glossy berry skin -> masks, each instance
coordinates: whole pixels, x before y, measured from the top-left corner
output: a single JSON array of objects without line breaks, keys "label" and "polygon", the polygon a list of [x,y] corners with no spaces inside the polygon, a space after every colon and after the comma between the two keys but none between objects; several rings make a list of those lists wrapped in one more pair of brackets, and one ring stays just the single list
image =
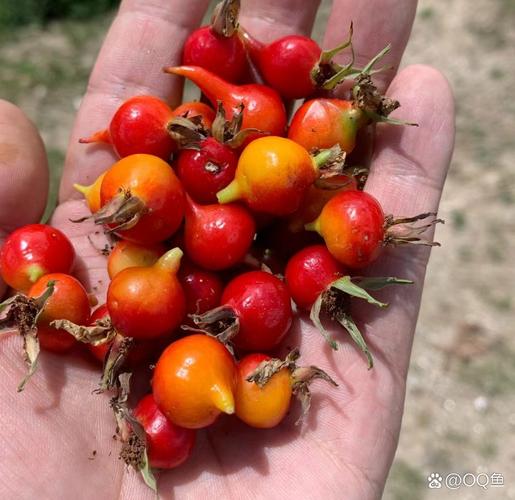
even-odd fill
[{"label": "glossy berry skin", "polygon": [[285,281],[292,298],[298,306],[306,310],[310,310],[317,298],[335,281],[339,278],[348,274],[344,266],[337,261],[330,253],[324,245],[313,245],[303,249],[294,255],[289,261],[286,267],[285,274]]},{"label": "glossy berry skin", "polygon": [[222,296],[222,304],[231,308],[239,321],[239,331],[232,340],[237,348],[246,351],[269,351],[277,347],[287,334],[291,326],[293,317],[290,295],[285,284],[272,274],[261,271],[251,271],[240,275],[235,278],[227,285]]},{"label": "glossy berry skin", "polygon": [[330,253],[341,263],[350,268],[359,269],[367,266],[373,262],[380,254],[385,236],[385,219],[383,211],[378,201],[368,193],[361,191],[347,191],[338,194],[327,203],[316,221],[309,226],[320,234],[324,239]]},{"label": "glossy berry skin", "polygon": [[242,261],[251,246],[255,233],[255,223],[248,210],[241,206],[235,204],[223,205],[199,205],[188,199],[185,219],[184,236],[185,254],[197,265],[208,270],[219,270],[226,269]]},{"label": "glossy berry skin", "polygon": [[256,139],[245,148],[239,159],[234,181],[216,195],[220,203],[226,203],[240,199],[244,200],[252,210],[273,215],[287,215],[297,211],[308,189],[318,177],[318,171],[313,159],[303,147],[288,139],[280,137],[270,136]]},{"label": "glossy berry skin", "polygon": [[98,132],[89,138],[81,139],[81,143],[102,142],[110,143],[119,157],[123,158],[133,154],[150,154],[169,161],[171,155],[176,149],[177,145],[167,131],[167,126],[173,117],[173,112],[168,104],[155,96],[143,95],[132,97],[124,102],[115,113],[110,123],[108,130]]},{"label": "glossy berry skin", "polygon": [[309,187],[299,209],[288,218],[288,226],[291,232],[299,232],[303,231],[305,225],[315,220],[320,214],[326,203],[342,191],[353,190],[357,190],[357,181],[353,178],[342,175],[338,177],[338,182],[342,183],[341,187],[333,189],[325,189],[318,187],[314,184]]},{"label": "glossy berry skin", "polygon": [[101,208],[101,199],[100,195],[101,185],[105,176],[105,172],[95,180],[93,184],[86,186],[76,184],[75,183],[73,187],[78,191],[83,194],[89,209],[93,215],[95,213]]},{"label": "glossy berry skin", "polygon": [[[160,242],[172,236],[178,229],[182,221],[184,213],[184,191],[172,168],[164,161],[152,155],[137,154],[129,156],[115,163],[106,174],[102,183],[101,190],[102,207],[118,196],[123,196],[120,189],[129,190],[131,195],[141,200],[145,206],[145,211],[135,226],[129,229],[116,231],[120,236],[131,241],[148,244]],[[116,227],[112,223],[111,227]]]},{"label": "glossy berry skin", "polygon": [[144,245],[124,240],[120,240],[115,245],[108,256],[107,266],[109,277],[112,279],[120,272],[129,267],[147,267],[155,264],[160,257],[164,254],[166,250],[164,245],[160,243]]},{"label": "glossy berry skin", "polygon": [[0,249],[0,274],[4,281],[14,289],[25,292],[41,277],[49,273],[69,273],[72,269],[75,259],[75,251],[69,239],[59,230],[44,224],[32,224],[21,227],[9,235]]},{"label": "glossy berry skin", "polygon": [[261,362],[271,360],[269,356],[262,354],[254,353],[246,356],[238,362],[238,379],[235,397],[236,416],[250,426],[258,428],[273,428],[283,420],[289,410],[292,394],[292,380],[290,372],[287,368],[283,368],[271,377],[264,387],[260,388],[257,384],[246,380],[256,369]]},{"label": "glossy berry skin", "polygon": [[122,335],[139,340],[149,340],[165,336],[172,333],[181,323],[184,319],[186,306],[184,292],[176,276],[182,254],[180,249],[176,248],[169,251],[158,260],[152,267],[134,267],[128,268],[118,273],[110,283],[107,294],[107,306],[113,325]]},{"label": "glossy berry skin", "polygon": [[323,149],[332,147],[337,144],[347,153],[351,153],[356,144],[356,135],[359,129],[368,122],[363,113],[349,101],[338,99],[318,98],[307,101],[297,110],[292,119],[288,132],[288,137],[310,151],[317,149]]},{"label": "glossy berry skin", "polygon": [[188,459],[193,449],[195,443],[196,433],[193,429],[186,429],[175,425],[167,419],[165,415],[160,411],[152,395],[150,394],[140,400],[133,411],[133,415],[143,428],[146,435],[147,452],[149,463],[152,468],[163,469],[171,469],[180,465]]},{"label": "glossy berry skin", "polygon": [[[132,370],[149,362],[155,354],[156,348],[155,341],[135,341],[131,347],[124,364],[130,369]],[[111,343],[105,343],[99,345],[85,344],[89,351],[97,361],[103,365]],[[96,321],[109,317],[109,314],[106,303],[94,309],[90,319],[90,326],[94,325]]]},{"label": "glossy berry skin", "polygon": [[186,263],[181,266],[179,273],[179,280],[185,293],[186,301],[186,310],[187,314],[201,314],[214,308],[220,305],[223,288],[223,283],[217,274],[198,268],[191,264]]},{"label": "glossy berry skin", "polygon": [[28,297],[40,297],[47,288],[47,284],[51,281],[55,282],[54,292],[48,299],[38,319],[38,336],[41,347],[46,350],[58,353],[63,353],[68,351],[76,344],[76,340],[70,334],[63,330],[58,330],[48,325],[53,321],[60,319],[66,319],[78,325],[88,325],[90,317],[90,305],[88,295],[81,283],[75,278],[69,275],[61,273],[52,273],[41,277],[28,291]]},{"label": "glossy berry skin", "polygon": [[316,85],[312,78],[311,73],[318,63],[322,52],[320,46],[313,40],[308,37],[297,35],[289,35],[274,41],[266,46],[254,40],[247,44],[251,58],[258,68],[265,82],[280,93],[283,98],[291,100],[305,98],[313,94],[316,89]]},{"label": "glossy berry skin", "polygon": [[189,102],[183,103],[173,110],[173,117],[182,117],[190,119],[198,116],[201,117],[201,121],[202,125],[205,130],[211,130],[212,124],[215,118],[216,114],[212,108],[206,104],[198,101]]},{"label": "glossy berry skin", "polygon": [[158,407],[174,424],[191,429],[203,428],[213,423],[221,412],[229,414],[234,413],[234,393],[236,386],[236,363],[226,347],[217,340],[204,334],[196,334],[185,337],[170,344],[162,354],[156,365],[152,382],[153,394]]},{"label": "glossy berry skin", "polygon": [[177,163],[177,172],[185,190],[197,203],[206,204],[217,203],[216,193],[228,185],[234,178],[239,155],[233,150],[210,136],[200,142],[198,149],[186,149],[181,151]]},{"label": "glossy berry skin", "polygon": [[192,32],[185,43],[183,51],[182,64],[189,66],[199,66],[214,73],[228,82],[239,83],[244,79],[248,72],[248,65],[246,51],[243,43],[236,33],[232,37],[227,37],[218,34],[209,26],[204,26]]},{"label": "glossy berry skin", "polygon": [[[287,122],[287,117],[285,108],[281,98],[277,92],[269,87],[258,84],[234,85],[205,69],[198,66],[182,66],[164,69],[166,72],[188,78],[200,88],[215,108],[218,100],[222,101],[226,113],[227,119],[231,119],[242,102],[244,106],[242,128],[255,128],[263,132],[278,136],[284,135]],[[247,143],[260,136],[256,134],[247,139]]]}]

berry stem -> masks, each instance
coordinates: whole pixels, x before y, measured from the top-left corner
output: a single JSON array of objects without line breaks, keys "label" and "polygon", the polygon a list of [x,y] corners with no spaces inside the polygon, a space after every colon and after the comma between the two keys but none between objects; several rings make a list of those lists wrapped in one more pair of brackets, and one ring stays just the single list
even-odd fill
[{"label": "berry stem", "polygon": [[233,202],[242,198],[243,194],[240,185],[235,178],[230,184],[216,194],[219,204],[225,204]]},{"label": "berry stem", "polygon": [[183,251],[179,247],[175,247],[167,252],[162,256],[159,259],[154,265],[175,275],[179,269],[181,261],[183,255]]}]

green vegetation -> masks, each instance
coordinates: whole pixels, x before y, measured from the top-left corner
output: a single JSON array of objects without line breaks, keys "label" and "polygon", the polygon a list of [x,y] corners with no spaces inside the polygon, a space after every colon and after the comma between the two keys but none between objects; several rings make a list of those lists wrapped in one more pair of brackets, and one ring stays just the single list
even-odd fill
[{"label": "green vegetation", "polygon": [[114,8],[118,5],[119,0],[3,0],[0,3],[0,28],[8,28],[28,24],[44,24],[53,19],[60,18],[67,18],[82,19],[90,17]]},{"label": "green vegetation", "polygon": [[392,499],[397,500],[405,500],[409,498],[411,500],[423,500],[425,491],[427,488],[427,481],[424,475],[418,470],[412,467],[404,461],[398,460],[393,464],[388,481],[389,491]]}]

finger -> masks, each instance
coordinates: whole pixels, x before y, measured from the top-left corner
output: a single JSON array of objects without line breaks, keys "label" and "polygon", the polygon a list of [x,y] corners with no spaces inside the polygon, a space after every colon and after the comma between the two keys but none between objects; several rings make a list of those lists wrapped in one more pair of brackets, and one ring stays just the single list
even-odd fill
[{"label": "finger", "polygon": [[320,0],[285,0],[280,2],[272,0],[243,0],[241,9],[240,22],[243,27],[248,30],[251,35],[264,42],[269,42],[286,35],[291,34],[301,34],[310,35],[318,8],[320,4]]},{"label": "finger", "polygon": [[[416,10],[417,0],[370,0],[363,2],[352,0],[334,0],[324,40],[324,47],[329,48],[335,47],[345,41],[351,20],[354,27],[353,44],[357,66],[362,67],[375,55],[381,51],[387,44],[391,44],[391,49],[378,66],[391,65],[392,69],[386,70],[376,75],[374,79],[380,89],[384,91],[395,74],[405,49],[411,30]],[[346,56],[342,56],[344,61]]]},{"label": "finger", "polygon": [[[13,230],[23,225],[39,221],[44,211],[47,199],[49,176],[45,148],[36,128],[20,109],[5,101],[0,100],[0,247],[7,235]],[[0,277],[0,299],[5,291],[5,286]]]},{"label": "finger", "polygon": [[60,191],[60,201],[80,197],[72,188],[72,183],[89,184],[117,159],[109,148],[79,144],[79,139],[107,126],[115,110],[126,98],[140,94],[152,94],[176,104],[180,99],[182,85],[179,79],[172,78],[162,72],[162,67],[180,64],[182,45],[190,32],[198,26],[210,0],[197,0],[189,3],[179,0],[124,0],[106,38],[90,78],[87,91],[84,97],[73,128]]},{"label": "finger", "polygon": [[[407,67],[392,82],[388,94],[403,101],[403,107],[394,113],[395,118],[409,119],[418,123],[419,127],[398,127],[385,124],[378,126],[375,156],[365,189],[379,200],[386,214],[393,214],[397,216],[412,216],[420,213],[437,211],[454,144],[454,103],[451,89],[443,76],[435,69],[420,65]],[[427,247],[409,246],[389,249],[377,264],[370,269],[370,275],[383,276],[396,276],[413,280],[414,285],[391,288],[382,298],[391,304],[388,309],[371,317],[368,307],[366,313],[367,332],[377,350],[383,353],[386,360],[392,368],[397,368],[402,376],[406,374],[429,252]],[[432,239],[432,230],[425,237]]]}]

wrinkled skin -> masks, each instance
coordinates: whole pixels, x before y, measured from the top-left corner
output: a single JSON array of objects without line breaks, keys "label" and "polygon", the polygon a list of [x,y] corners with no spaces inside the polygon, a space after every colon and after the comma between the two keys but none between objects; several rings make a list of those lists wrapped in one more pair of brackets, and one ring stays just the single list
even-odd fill
[{"label": "wrinkled skin", "polygon": [[[388,250],[369,271],[371,275],[400,276],[416,280],[413,287],[394,287],[376,297],[391,303],[388,310],[377,313],[370,305],[353,312],[365,331],[376,361],[373,371],[368,373],[360,352],[341,334],[344,347],[333,354],[303,316],[297,323],[289,344],[299,343],[302,364],[316,364],[331,373],[340,385],[337,389],[315,382],[313,408],[302,435],[292,422],[296,415],[273,430],[262,432],[222,417],[213,429],[201,433],[191,460],[176,470],[160,475],[161,498],[317,498],[363,500],[379,499],[396,449],[403,408],[407,369],[429,252],[424,248]],[[97,383],[98,371],[81,358],[71,360],[43,352],[39,370],[21,395],[15,392],[25,367],[19,353],[19,339],[13,334],[0,339],[0,392],[2,396],[2,422],[0,433],[0,498],[153,499],[153,494],[132,471],[128,471],[116,457],[119,445],[112,438],[115,428],[106,397],[90,393]],[[171,101],[173,107],[180,98],[180,79],[161,73],[161,66],[179,64],[183,40],[200,22],[207,0],[125,0],[106,40],[95,67],[72,134],[60,196],[52,222],[71,237],[79,255],[79,277],[102,296],[107,282],[105,261],[86,239],[92,227],[67,222],[86,213],[85,205],[72,190],[72,182],[91,183],[114,159],[109,149],[79,145],[76,139],[105,124],[123,100],[137,93],[151,93]],[[380,86],[403,105],[393,116],[420,123],[418,127],[379,126],[371,174],[366,187],[381,202],[387,213],[411,215],[437,209],[452,150],[454,132],[453,99],[447,82],[435,69],[414,65],[395,75],[396,69],[377,75]],[[0,238],[20,225],[37,221],[45,202],[47,175],[42,145],[34,128],[15,106],[0,103]],[[354,39],[359,66],[388,42],[394,47],[383,63],[397,68],[410,31],[417,1],[384,0],[335,0],[323,47],[335,47],[352,18],[356,27]],[[318,4],[317,0],[243,0],[241,22],[260,39],[268,41],[290,33],[309,33]],[[372,16],[380,7],[388,16]],[[31,203],[22,203],[30,195]]]}]

